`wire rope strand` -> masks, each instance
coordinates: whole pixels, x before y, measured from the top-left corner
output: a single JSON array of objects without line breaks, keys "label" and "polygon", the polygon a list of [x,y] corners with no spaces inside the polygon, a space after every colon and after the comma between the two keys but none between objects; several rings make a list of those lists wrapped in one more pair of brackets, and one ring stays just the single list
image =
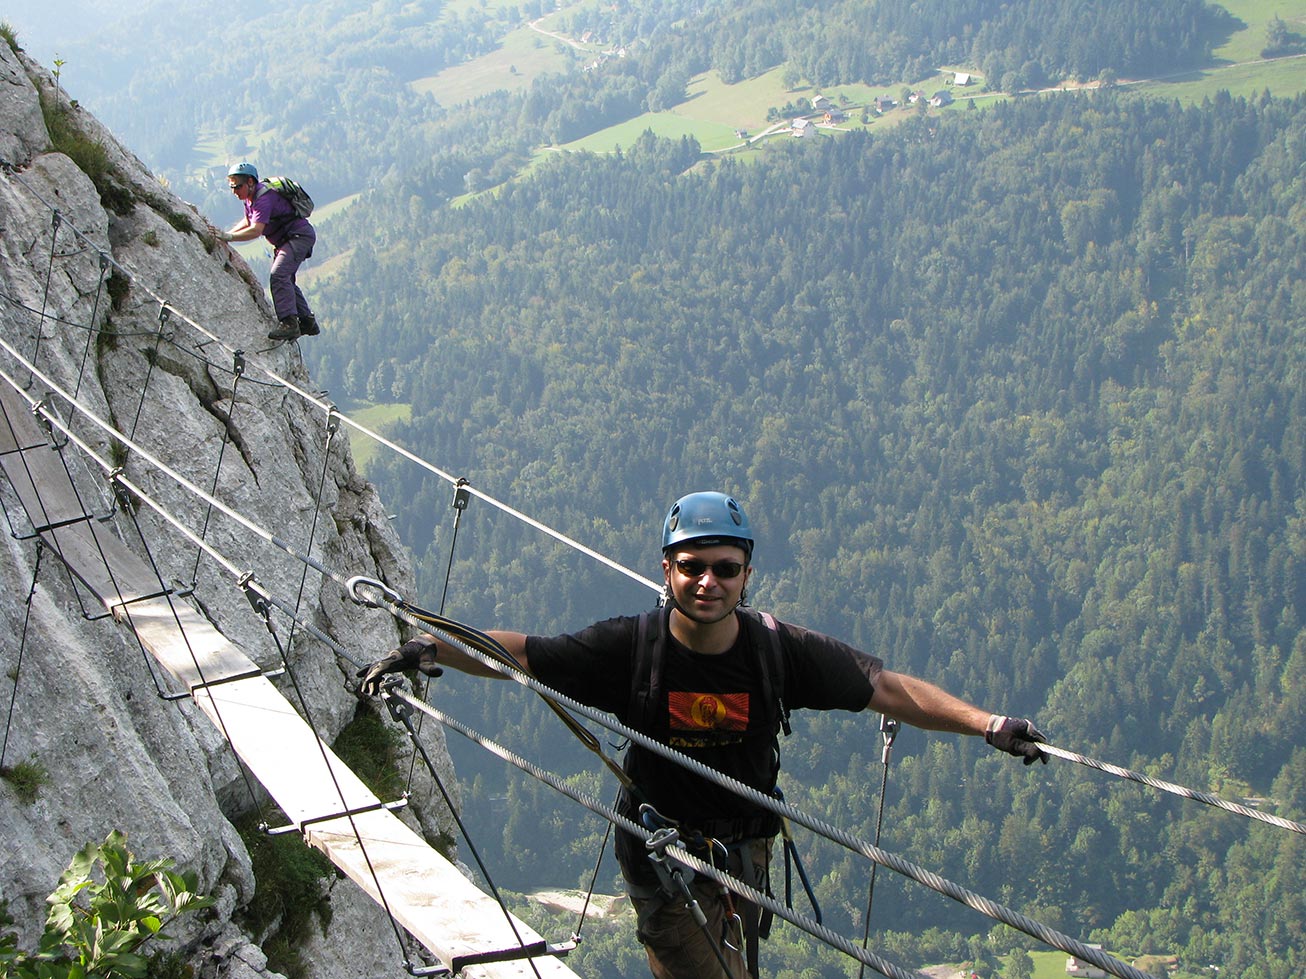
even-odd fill
[{"label": "wire rope strand", "polygon": [[1048,744],[1040,744],[1039,749],[1049,754],[1088,767],[1217,808],[1300,834],[1306,834],[1306,824],[1270,814],[1226,800],[1212,794],[1155,778]]}]

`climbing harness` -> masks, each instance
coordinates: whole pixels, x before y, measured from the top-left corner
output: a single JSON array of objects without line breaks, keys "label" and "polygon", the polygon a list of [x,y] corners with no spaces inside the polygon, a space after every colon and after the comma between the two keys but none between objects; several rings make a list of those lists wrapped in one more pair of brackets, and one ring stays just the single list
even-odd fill
[{"label": "climbing harness", "polygon": [[[692,874],[687,879],[684,866],[667,858],[668,846],[682,842],[680,830],[655,812],[650,806],[644,805],[640,807],[641,820],[651,833],[645,841],[648,857],[657,877],[664,896],[669,900],[683,899],[685,907],[704,936],[716,959],[729,979],[736,979],[721,948],[722,941],[729,945],[728,939],[712,935],[707,917],[690,886]],[[727,907],[727,920],[733,920],[743,933],[743,925],[731,902]],[[711,842],[704,842],[700,836],[697,842],[698,847],[706,846],[710,855],[715,849]],[[750,973],[756,974],[756,965],[749,965]]]},{"label": "climbing harness", "polygon": [[[814,919],[819,923],[823,921],[822,913],[816,896],[802,862],[794,841],[789,819],[781,817],[781,834],[785,864],[785,900],[787,906],[793,908],[792,891],[792,875],[796,873],[813,912]],[[785,801],[782,791],[777,787],[772,792],[781,803]],[[769,918],[765,922],[762,937],[766,938],[769,928]]]}]

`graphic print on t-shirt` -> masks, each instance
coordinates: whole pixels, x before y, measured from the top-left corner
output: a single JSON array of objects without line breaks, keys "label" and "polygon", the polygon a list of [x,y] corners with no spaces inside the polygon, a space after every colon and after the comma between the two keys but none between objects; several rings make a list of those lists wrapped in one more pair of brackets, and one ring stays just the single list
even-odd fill
[{"label": "graphic print on t-shirt", "polygon": [[693,735],[716,734],[727,732],[745,732],[748,727],[750,699],[747,692],[724,694],[700,693],[685,691],[671,691],[668,697],[670,728],[674,739],[694,741]]}]

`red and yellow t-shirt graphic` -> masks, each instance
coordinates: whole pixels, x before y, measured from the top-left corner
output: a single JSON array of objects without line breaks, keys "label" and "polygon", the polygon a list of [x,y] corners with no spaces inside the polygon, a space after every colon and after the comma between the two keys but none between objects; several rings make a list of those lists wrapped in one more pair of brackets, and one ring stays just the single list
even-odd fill
[{"label": "red and yellow t-shirt graphic", "polygon": [[728,694],[710,694],[679,691],[669,692],[668,702],[671,730],[684,732],[721,731],[747,731],[749,711],[749,696],[748,692]]}]

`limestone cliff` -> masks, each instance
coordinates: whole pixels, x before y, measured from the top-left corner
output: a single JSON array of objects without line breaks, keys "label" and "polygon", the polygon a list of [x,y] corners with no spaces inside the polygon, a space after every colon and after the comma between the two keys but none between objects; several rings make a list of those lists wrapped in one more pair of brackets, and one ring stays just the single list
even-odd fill
[{"label": "limestone cliff", "polygon": [[[169,191],[33,62],[0,40],[0,337],[96,415],[125,432],[162,463],[329,568],[375,577],[410,594],[411,569],[372,486],[356,474],[343,430],[330,435],[327,412],[262,374],[264,368],[305,392],[313,391],[294,344],[266,349],[271,316],[261,285],[229,247],[214,241],[203,218]],[[0,781],[0,890],[27,941],[44,916],[44,900],[75,850],[120,828],[139,857],[167,856],[199,874],[202,890],[220,897],[218,914],[183,931],[186,950],[203,975],[254,975],[267,971],[257,940],[232,922],[255,889],[250,859],[231,822],[255,803],[220,733],[187,699],[163,700],[132,632],[103,613],[48,551],[39,558],[31,522],[8,485],[0,485],[8,525],[0,560],[5,589],[0,596],[4,765],[28,763],[49,773],[34,802],[23,802],[8,782]],[[397,643],[399,632],[391,616],[350,603],[339,585],[226,518],[71,410],[58,409],[91,448],[121,465],[129,477],[225,556],[364,661]],[[196,584],[189,602],[264,667],[279,666],[277,644],[231,575],[147,507],[114,506],[103,474],[71,443],[61,453],[80,483],[101,488],[86,509],[107,515],[114,533],[157,566],[166,581]],[[303,955],[313,979],[393,973],[400,962],[392,931],[369,900],[348,881],[332,883],[333,924]],[[320,734],[328,743],[355,714],[351,664],[299,629],[288,647],[289,664]],[[429,837],[448,830],[448,815],[420,796],[412,807]],[[40,398],[44,388],[14,356],[0,350],[0,369]],[[274,615],[278,641],[286,647],[290,622]],[[449,762],[436,732],[434,744],[448,783]],[[242,373],[233,351],[248,352]]]}]

